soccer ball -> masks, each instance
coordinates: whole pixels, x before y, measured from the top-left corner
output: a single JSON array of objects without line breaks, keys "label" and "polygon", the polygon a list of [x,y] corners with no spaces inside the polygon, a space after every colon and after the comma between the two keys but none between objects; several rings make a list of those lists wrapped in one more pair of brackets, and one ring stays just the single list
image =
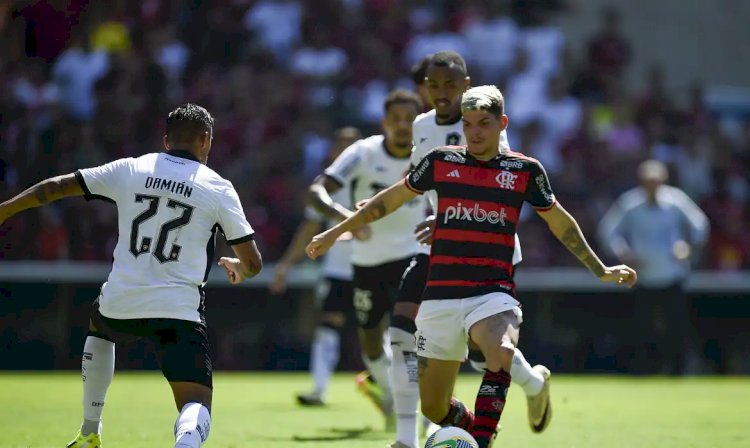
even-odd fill
[{"label": "soccer ball", "polygon": [[474,438],[466,431],[460,428],[451,426],[447,426],[441,428],[431,435],[426,441],[425,448],[478,448],[478,444]]}]

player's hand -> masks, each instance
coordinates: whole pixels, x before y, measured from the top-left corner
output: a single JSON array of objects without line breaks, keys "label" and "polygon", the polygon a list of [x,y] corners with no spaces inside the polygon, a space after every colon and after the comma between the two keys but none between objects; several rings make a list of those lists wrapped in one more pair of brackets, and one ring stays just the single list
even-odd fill
[{"label": "player's hand", "polygon": [[306,253],[308,257],[314,260],[323,255],[328,251],[337,240],[338,236],[329,230],[314,236],[306,248]]},{"label": "player's hand", "polygon": [[634,286],[637,281],[637,274],[635,270],[626,265],[616,265],[618,266],[606,267],[603,275],[598,278],[604,282],[614,282],[620,285],[624,284],[630,287]]},{"label": "player's hand", "polygon": [[422,222],[416,226],[414,231],[417,241],[421,244],[426,245],[430,245],[432,241],[433,232],[435,228],[435,216],[431,215]]},{"label": "player's hand", "polygon": [[286,292],[287,286],[287,278],[288,266],[283,263],[278,263],[272,280],[269,285],[269,292],[274,295],[278,295],[282,294]]},{"label": "player's hand", "polygon": [[221,257],[218,263],[218,265],[224,268],[226,272],[228,278],[231,284],[238,284],[242,282],[245,278],[242,273],[242,269],[240,260],[236,258],[225,257]]}]

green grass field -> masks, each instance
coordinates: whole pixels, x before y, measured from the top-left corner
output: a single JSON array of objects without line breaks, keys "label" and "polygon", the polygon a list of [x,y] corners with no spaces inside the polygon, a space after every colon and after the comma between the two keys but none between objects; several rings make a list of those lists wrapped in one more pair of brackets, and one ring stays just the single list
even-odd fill
[{"label": "green grass field", "polygon": [[[621,448],[750,447],[750,378],[702,378],[682,379],[553,375],[552,392],[554,415],[550,428],[542,435],[533,435],[527,427],[525,399],[520,389],[512,387],[502,421],[503,429],[495,447],[560,447],[573,448],[594,447]],[[382,419],[371,405],[355,392],[352,374],[339,374],[333,383],[328,407],[321,409],[300,408],[293,401],[294,392],[307,390],[310,381],[304,374],[266,374],[220,373],[216,375],[212,431],[207,446],[216,448],[251,447],[346,447],[383,448],[391,437],[382,431]],[[63,447],[75,433],[80,422],[80,380],[76,373],[0,373],[0,448]],[[147,448],[172,446],[172,426],[176,415],[169,387],[157,373],[117,373],[109,393],[104,415],[104,447],[109,448]],[[471,403],[480,377],[468,374],[461,377],[457,395]]]}]

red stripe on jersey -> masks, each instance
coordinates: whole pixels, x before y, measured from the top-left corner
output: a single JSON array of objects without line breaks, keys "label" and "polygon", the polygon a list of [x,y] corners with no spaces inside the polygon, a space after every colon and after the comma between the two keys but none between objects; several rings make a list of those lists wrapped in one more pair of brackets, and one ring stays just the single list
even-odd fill
[{"label": "red stripe on jersey", "polygon": [[435,229],[433,236],[433,240],[459,241],[464,242],[471,242],[502,245],[510,247],[514,247],[515,243],[515,239],[513,235],[508,235],[504,234],[487,232],[464,230],[440,229]]},{"label": "red stripe on jersey", "polygon": [[426,287],[472,287],[481,286],[500,285],[508,288],[513,290],[514,286],[512,282],[498,280],[480,281],[447,280],[435,280],[433,281],[428,281]]},{"label": "red stripe on jersey", "polygon": [[490,223],[505,222],[515,223],[518,221],[519,209],[515,207],[509,206],[495,202],[477,201],[455,198],[439,198],[438,203],[438,212],[444,214],[443,220],[455,219],[466,221],[471,221],[482,222],[489,221]]},{"label": "red stripe on jersey", "polygon": [[430,259],[430,264],[444,264],[451,265],[456,264],[476,266],[496,267],[512,272],[513,267],[512,264],[499,260],[490,258],[478,257],[458,257],[438,255],[433,255]]},{"label": "red stripe on jersey", "polygon": [[527,187],[530,176],[530,171],[512,171],[468,166],[446,162],[438,160],[434,164],[434,181],[452,183],[491,188],[502,188],[510,191],[525,192]]}]

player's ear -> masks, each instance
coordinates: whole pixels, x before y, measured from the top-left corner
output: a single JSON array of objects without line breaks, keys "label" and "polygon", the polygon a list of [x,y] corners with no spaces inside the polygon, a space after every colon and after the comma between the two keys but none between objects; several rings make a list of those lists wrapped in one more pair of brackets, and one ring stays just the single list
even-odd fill
[{"label": "player's ear", "polygon": [[163,144],[165,149],[170,150],[169,145],[167,137],[167,135],[164,135],[163,140]]},{"label": "player's ear", "polygon": [[464,79],[464,90],[468,90],[471,86],[471,78],[468,76],[467,75]]},{"label": "player's ear", "polygon": [[507,115],[503,114],[500,118],[499,120],[500,130],[501,132],[507,128],[509,121],[509,119]]}]

